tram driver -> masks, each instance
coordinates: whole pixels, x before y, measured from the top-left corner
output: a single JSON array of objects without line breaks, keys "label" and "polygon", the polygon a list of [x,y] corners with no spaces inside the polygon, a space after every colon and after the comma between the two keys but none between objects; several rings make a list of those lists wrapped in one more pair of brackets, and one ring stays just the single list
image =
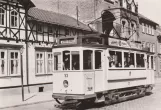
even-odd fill
[{"label": "tram driver", "polygon": [[63,70],[70,70],[70,62],[68,57],[66,57],[63,62]]}]

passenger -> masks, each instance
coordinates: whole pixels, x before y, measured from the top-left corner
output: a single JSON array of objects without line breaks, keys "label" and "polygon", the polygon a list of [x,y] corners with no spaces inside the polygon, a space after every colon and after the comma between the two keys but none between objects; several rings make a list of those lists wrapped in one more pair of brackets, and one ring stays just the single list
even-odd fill
[{"label": "passenger", "polygon": [[115,65],[113,61],[111,62],[111,66],[109,67],[114,68],[115,66]]},{"label": "passenger", "polygon": [[122,66],[120,62],[119,61],[116,65],[116,67],[122,67]]},{"label": "passenger", "polygon": [[75,70],[79,70],[79,64],[75,61],[74,60],[73,65],[72,67],[74,67],[71,69]]},{"label": "passenger", "polygon": [[70,67],[69,63],[70,65],[68,57],[66,57],[63,63],[63,70],[70,70],[69,65]]}]

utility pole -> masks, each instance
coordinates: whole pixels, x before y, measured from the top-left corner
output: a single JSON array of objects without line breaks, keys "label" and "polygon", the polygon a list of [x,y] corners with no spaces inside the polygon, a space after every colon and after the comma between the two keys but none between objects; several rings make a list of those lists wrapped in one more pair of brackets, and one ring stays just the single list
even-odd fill
[{"label": "utility pole", "polygon": [[77,21],[77,25],[79,25],[79,10],[77,5],[76,7],[76,11]]}]

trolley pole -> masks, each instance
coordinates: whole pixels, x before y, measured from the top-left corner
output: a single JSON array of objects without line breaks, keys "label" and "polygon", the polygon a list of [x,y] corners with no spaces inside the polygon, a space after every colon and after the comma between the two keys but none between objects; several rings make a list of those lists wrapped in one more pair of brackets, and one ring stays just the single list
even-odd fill
[{"label": "trolley pole", "polygon": [[21,60],[20,58],[21,62],[21,81],[22,93],[22,101],[24,101],[24,90],[23,77],[23,46],[20,51],[21,55]]}]

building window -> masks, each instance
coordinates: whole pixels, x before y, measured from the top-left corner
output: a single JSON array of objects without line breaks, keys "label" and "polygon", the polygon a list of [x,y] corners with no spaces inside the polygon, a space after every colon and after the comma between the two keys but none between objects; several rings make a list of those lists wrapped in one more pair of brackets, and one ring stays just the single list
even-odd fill
[{"label": "building window", "polygon": [[7,60],[6,62],[7,58],[6,60],[7,55],[5,50],[0,50],[0,76],[2,76],[6,75],[7,64]]},{"label": "building window", "polygon": [[158,45],[160,45],[160,49],[159,47],[160,52],[158,53],[161,53],[161,43]]},{"label": "building window", "polygon": [[67,27],[65,30],[65,35],[70,35],[70,31]]},{"label": "building window", "polygon": [[20,53],[17,51],[10,51],[9,54],[9,65],[10,71],[10,75],[15,75],[20,74]]},{"label": "building window", "polygon": [[18,13],[16,11],[12,11],[11,14],[11,26],[13,27],[17,27],[18,25]]},{"label": "building window", "polygon": [[52,33],[51,34],[53,33],[53,29],[52,26],[48,26],[48,33]]},{"label": "building window", "polygon": [[53,71],[54,64],[53,59],[53,54],[48,52],[47,55],[47,73],[52,73]]},{"label": "building window", "polygon": [[149,33],[151,36],[152,33],[152,29],[150,25],[149,27]]},{"label": "building window", "polygon": [[7,50],[1,50],[0,48],[0,76],[11,76],[20,75],[20,54],[19,50],[9,50],[5,49]]},{"label": "building window", "polygon": [[0,8],[0,25],[4,25],[4,23],[5,17],[4,19],[5,15],[5,10],[2,8]]},{"label": "building window", "polygon": [[154,35],[154,27],[152,27],[152,35]]},{"label": "building window", "polygon": [[43,28],[42,24],[37,24],[37,32],[42,33],[43,32]]},{"label": "building window", "polygon": [[142,24],[142,31],[144,34],[145,30],[145,26],[143,22]]},{"label": "building window", "polygon": [[155,52],[155,44],[152,44],[152,52]]},{"label": "building window", "polygon": [[36,74],[44,74],[44,52],[36,52]]}]

